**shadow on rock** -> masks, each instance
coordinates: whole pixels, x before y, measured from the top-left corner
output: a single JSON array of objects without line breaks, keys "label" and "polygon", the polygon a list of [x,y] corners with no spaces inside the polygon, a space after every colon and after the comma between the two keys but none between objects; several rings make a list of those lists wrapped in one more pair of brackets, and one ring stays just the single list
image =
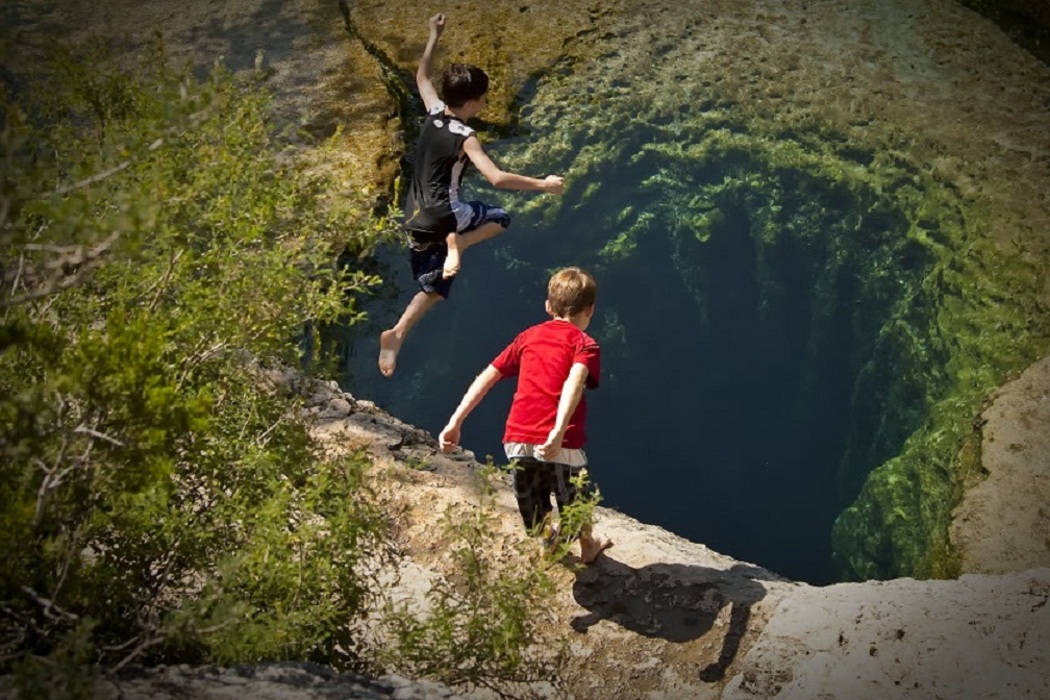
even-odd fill
[{"label": "shadow on rock", "polygon": [[778,576],[758,567],[739,564],[725,571],[707,567],[677,564],[652,564],[638,569],[604,555],[597,563],[578,572],[573,588],[573,595],[578,604],[591,612],[571,621],[572,629],[582,633],[601,620],[611,621],[638,634],[675,643],[683,643],[697,639],[712,630],[720,613],[727,605],[731,608],[718,660],[700,669],[699,676],[705,683],[721,680],[737,653],[746,631],[752,605],[763,598],[766,591],[760,580],[781,580]]}]

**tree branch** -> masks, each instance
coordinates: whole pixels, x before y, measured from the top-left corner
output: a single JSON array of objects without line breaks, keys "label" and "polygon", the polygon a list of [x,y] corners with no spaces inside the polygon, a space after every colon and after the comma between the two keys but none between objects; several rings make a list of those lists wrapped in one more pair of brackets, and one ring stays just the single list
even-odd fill
[{"label": "tree branch", "polygon": [[92,437],[106,441],[118,447],[126,447],[125,443],[88,427],[83,424],[74,429],[73,433],[88,435]]},{"label": "tree branch", "polygon": [[78,182],[57,189],[44,195],[38,195],[36,199],[44,199],[51,196],[67,194],[71,192],[91,185],[106,179],[117,173],[121,172],[130,166],[132,161],[128,160],[121,163],[114,167]]},{"label": "tree branch", "polygon": [[[104,180],[128,168],[135,161],[131,160],[127,160],[109,169],[80,181],[57,189],[46,194],[38,195],[35,199],[44,199],[51,196],[67,194],[74,191],[91,185]],[[158,138],[148,146],[148,151],[153,151],[160,147],[164,143],[163,138]]]},{"label": "tree branch", "polygon": [[[59,257],[46,263],[45,267],[52,272],[50,278],[33,290],[0,302],[0,307],[13,306],[44,297],[68,288],[78,283],[88,272],[101,263],[101,259],[120,236],[120,231],[112,232],[106,239],[89,249],[84,250],[83,246],[62,247],[34,244],[23,246],[27,250],[58,252]],[[79,268],[69,274],[64,274],[68,268]]]}]

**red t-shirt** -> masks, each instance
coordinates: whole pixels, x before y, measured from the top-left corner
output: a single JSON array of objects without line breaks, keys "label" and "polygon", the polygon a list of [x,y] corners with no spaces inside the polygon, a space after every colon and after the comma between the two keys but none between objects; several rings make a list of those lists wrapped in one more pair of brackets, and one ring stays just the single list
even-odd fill
[{"label": "red t-shirt", "polygon": [[[517,387],[507,421],[503,441],[536,444],[544,443],[555,424],[561,392],[573,364],[580,363],[588,368],[586,388],[597,388],[599,382],[600,352],[598,344],[584,332],[568,321],[554,319],[524,330],[491,364],[503,376],[518,376]],[[561,446],[568,449],[582,448],[586,441],[585,426],[587,409],[586,398],[582,397],[572,416]]]}]

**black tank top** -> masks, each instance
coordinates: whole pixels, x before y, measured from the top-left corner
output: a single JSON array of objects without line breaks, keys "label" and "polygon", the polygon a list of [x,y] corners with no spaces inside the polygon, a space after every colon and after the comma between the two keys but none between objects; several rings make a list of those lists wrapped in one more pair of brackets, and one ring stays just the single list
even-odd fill
[{"label": "black tank top", "polygon": [[412,179],[406,202],[404,227],[420,242],[438,241],[458,229],[453,209],[458,202],[458,192],[462,177],[469,163],[468,156],[460,154],[464,141],[476,132],[456,117],[445,115],[445,103],[437,102],[428,114],[418,141]]}]

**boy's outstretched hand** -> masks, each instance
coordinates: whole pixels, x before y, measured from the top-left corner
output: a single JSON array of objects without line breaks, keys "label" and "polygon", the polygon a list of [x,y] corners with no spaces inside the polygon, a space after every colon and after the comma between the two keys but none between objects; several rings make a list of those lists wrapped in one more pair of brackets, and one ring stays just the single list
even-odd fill
[{"label": "boy's outstretched hand", "polygon": [[439,445],[443,453],[450,453],[459,443],[461,435],[461,430],[458,426],[448,425],[440,432],[439,439]]},{"label": "boy's outstretched hand", "polygon": [[440,37],[441,33],[442,33],[445,21],[445,17],[443,13],[438,13],[429,18],[428,23],[431,34],[435,36],[435,38]]},{"label": "boy's outstretched hand", "polygon": [[562,194],[564,190],[564,179],[562,176],[552,175],[548,175],[544,180],[543,192],[551,194]]}]

